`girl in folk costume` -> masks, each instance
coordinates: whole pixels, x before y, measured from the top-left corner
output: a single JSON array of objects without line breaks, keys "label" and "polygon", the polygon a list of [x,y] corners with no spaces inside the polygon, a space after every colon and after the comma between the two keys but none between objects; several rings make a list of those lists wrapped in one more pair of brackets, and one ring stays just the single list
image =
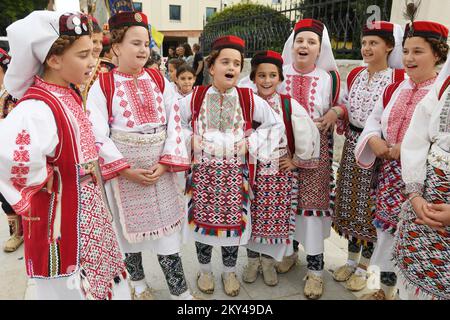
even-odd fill
[{"label": "girl in folk costume", "polygon": [[375,210],[375,195],[372,187],[372,179],[374,175],[373,167],[369,169],[360,168],[356,163],[354,155],[355,146],[369,116],[377,100],[383,93],[387,85],[404,79],[404,71],[402,67],[402,49],[403,31],[401,27],[388,22],[377,21],[372,24],[363,26],[361,54],[367,66],[353,69],[347,79],[347,87],[342,99],[346,107],[345,121],[341,122],[337,130],[339,134],[345,133],[346,141],[344,145],[342,158],[337,177],[336,200],[333,226],[336,231],[348,239],[348,262],[333,273],[334,280],[341,282],[346,281],[346,287],[352,291],[360,291],[366,287],[366,270],[369,264],[376,240],[376,230],[372,223]]},{"label": "girl in folk costume", "polygon": [[176,73],[176,99],[179,100],[187,96],[192,93],[193,88],[196,78],[194,69],[187,64],[183,64],[177,68]]},{"label": "girl in folk costume", "polygon": [[2,169],[0,173],[0,190],[17,214],[23,215],[24,232],[25,262],[28,276],[35,279],[37,299],[129,299],[130,295],[123,260],[112,224],[112,218],[107,206],[97,162],[98,156],[90,122],[83,111],[79,94],[71,88],[71,84],[78,85],[85,81],[94,66],[89,20],[87,16],[79,14],[62,14],[50,11],[35,11],[23,19],[15,22],[6,29],[13,58],[5,77],[5,88],[15,97],[21,99],[16,107],[0,125],[0,144],[3,148],[0,157]]},{"label": "girl in folk costume", "polygon": [[297,23],[283,50],[284,68],[285,79],[283,83],[281,92],[288,94],[299,102],[316,124],[321,132],[320,137],[320,157],[299,169],[299,187],[298,210],[296,220],[296,231],[293,255],[285,257],[283,261],[277,268],[280,273],[287,272],[297,260],[298,242],[302,244],[306,252],[308,269],[304,291],[306,297],[312,299],[319,299],[323,292],[323,280],[322,275],[324,263],[323,259],[324,241],[330,234],[334,200],[334,182],[332,166],[333,127],[338,118],[343,116],[343,107],[333,107],[338,101],[340,81],[327,30],[322,22],[311,19],[304,19]]},{"label": "girl in folk costume", "polygon": [[272,161],[259,161],[257,167],[254,191],[254,196],[251,207],[251,220],[252,230],[251,237],[247,245],[248,264],[244,270],[243,278],[245,282],[251,283],[255,281],[261,268],[262,270],[264,281],[268,286],[275,286],[278,282],[277,273],[275,269],[276,260],[281,261],[284,256],[293,254],[292,243],[295,230],[295,221],[297,213],[298,183],[297,168],[308,162],[312,158],[318,158],[320,150],[320,135],[317,127],[303,107],[295,100],[285,95],[281,95],[276,91],[277,87],[284,79],[282,71],[283,59],[279,53],[272,51],[262,51],[255,54],[251,62],[252,68],[250,79],[255,82],[259,96],[266,100],[272,109],[284,120],[286,135],[283,136],[281,144],[284,148],[274,156]]},{"label": "girl in folk costume", "polygon": [[403,205],[395,241],[393,255],[399,280],[400,297],[404,299],[429,299],[450,300],[450,254],[449,250],[450,238],[450,106],[450,61],[447,57],[447,62],[436,81],[436,85],[426,97],[420,102],[415,111],[401,148],[402,178],[405,183],[408,200]]},{"label": "girl in folk costume", "polygon": [[396,292],[395,288],[397,280],[391,259],[395,232],[397,227],[401,206],[406,199],[404,192],[405,186],[401,177],[400,150],[404,136],[407,130],[416,107],[431,89],[436,79],[436,66],[447,56],[444,47],[448,48],[446,44],[448,29],[444,26],[435,22],[417,21],[406,26],[403,48],[403,63],[410,79],[389,85],[376,104],[357,143],[355,154],[357,162],[362,168],[370,168],[374,165],[376,158],[381,158],[376,189],[376,208],[374,222],[377,233],[377,243],[371,260],[371,264],[379,267],[381,271],[381,280],[382,288],[374,293],[363,297],[363,299],[392,299]]},{"label": "girl in folk costume", "polygon": [[[254,176],[254,164],[250,154],[259,158],[269,159],[275,149],[279,147],[279,142],[284,130],[282,120],[263,99],[253,94],[252,90],[235,87],[243,65],[244,41],[236,36],[225,36],[214,40],[208,62],[208,67],[213,80],[212,86],[204,87],[195,87],[193,94],[182,99],[174,106],[181,111],[183,127],[192,134],[193,158],[192,169],[187,181],[186,192],[188,199],[188,220],[190,228],[185,230],[196,240],[197,257],[200,264],[197,285],[202,292],[211,293],[215,290],[211,264],[212,249],[214,245],[221,246],[223,266],[222,279],[226,295],[237,296],[240,290],[240,284],[235,273],[239,245],[245,245],[249,239],[251,230],[250,219],[250,189]],[[253,120],[261,124],[253,133],[251,129]]]},{"label": "girl in folk costume", "polygon": [[108,73],[102,73],[92,87],[89,93],[87,106],[90,120],[93,124],[95,137],[101,160],[103,178],[107,181],[108,198],[115,217],[119,241],[122,249],[126,254],[126,265],[131,277],[133,299],[151,299],[150,287],[146,284],[141,252],[148,249],[156,252],[173,299],[192,299],[187,286],[179,254],[181,241],[180,231],[184,215],[183,201],[176,185],[176,171],[186,170],[190,164],[182,137],[180,118],[177,109],[171,108],[174,95],[158,70],[143,68],[148,58],[150,41],[147,18],[144,14],[132,12],[122,12],[110,17],[109,23],[114,51],[118,57],[118,68]]},{"label": "girl in folk costume", "polygon": [[93,56],[96,60],[96,64],[94,69],[88,80],[84,84],[80,86],[80,90],[83,98],[84,106],[86,105],[87,96],[90,89],[97,78],[100,72],[105,72],[105,70],[102,70],[100,55],[102,51],[103,47],[103,34],[102,30],[97,21],[93,16],[89,16],[92,22],[92,31],[93,52]]},{"label": "girl in folk costume", "polygon": [[[23,242],[23,238],[22,221],[21,216],[16,214],[0,192],[0,201],[2,204],[2,208],[6,215],[8,220],[10,234],[10,238],[5,242],[3,249],[6,252],[13,252],[17,250]],[[15,106],[17,101],[8,93],[4,87],[3,82],[4,77],[11,59],[7,52],[0,48],[0,120],[5,119]]]}]

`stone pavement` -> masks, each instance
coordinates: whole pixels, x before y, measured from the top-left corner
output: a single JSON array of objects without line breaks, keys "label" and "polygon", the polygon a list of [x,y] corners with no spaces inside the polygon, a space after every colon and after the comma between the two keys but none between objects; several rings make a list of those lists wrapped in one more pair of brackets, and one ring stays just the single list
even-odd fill
[{"label": "stone pavement", "polygon": [[[306,265],[305,254],[300,250],[300,263],[287,274],[279,275],[279,284],[273,288],[264,285],[261,274],[255,283],[251,284],[242,283],[240,295],[235,298],[227,297],[223,291],[220,275],[221,267],[221,259],[220,250],[214,247],[212,261],[214,274],[216,282],[216,289],[213,295],[200,294],[196,286],[196,276],[198,269],[198,265],[195,252],[195,247],[192,242],[182,247],[182,256],[185,273],[190,287],[194,293],[206,299],[213,299],[272,300],[305,300],[303,293],[303,281],[306,271]],[[13,253],[5,253],[0,250],[0,299],[34,299],[34,293],[33,280],[27,281],[23,255],[23,245],[19,250]],[[330,272],[346,261],[346,240],[340,237],[333,231],[331,237],[325,241],[325,288],[322,300],[350,300],[355,299],[362,294],[369,292],[368,290],[354,294],[345,289],[343,285],[334,281]],[[143,258],[147,281],[153,289],[157,299],[170,299],[169,294],[163,274],[157,261],[156,255],[145,251]],[[5,215],[0,211],[0,241],[1,247],[8,237],[8,229]],[[241,276],[247,259],[245,249],[240,247],[237,274]]]}]

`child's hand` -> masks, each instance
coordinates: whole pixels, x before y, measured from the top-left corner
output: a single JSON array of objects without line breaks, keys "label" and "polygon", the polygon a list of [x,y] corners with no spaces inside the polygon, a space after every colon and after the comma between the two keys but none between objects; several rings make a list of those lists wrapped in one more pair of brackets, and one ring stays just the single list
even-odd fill
[{"label": "child's hand", "polygon": [[155,184],[164,173],[168,170],[168,166],[158,163],[150,168],[150,172],[151,170],[153,173],[149,175],[147,175],[148,179],[152,182],[149,184]]},{"label": "child's hand", "polygon": [[119,174],[128,180],[133,182],[139,184],[146,186],[153,184],[153,182],[149,177],[153,172],[154,171],[143,169],[134,169],[128,168],[119,172]]},{"label": "child's hand", "polygon": [[295,166],[291,157],[284,157],[286,158],[281,158],[279,161],[280,165],[280,169],[284,171],[292,171],[296,169],[297,167]]},{"label": "child's hand", "polygon": [[401,148],[401,143],[395,145],[388,149],[390,150],[389,154],[390,158],[394,160],[400,160]]},{"label": "child's hand", "polygon": [[386,141],[378,137],[373,137],[369,139],[368,143],[373,152],[375,153],[376,157],[383,159],[387,159],[387,160],[391,159],[390,150]]},{"label": "child's hand", "polygon": [[324,116],[317,119],[314,121],[320,123],[320,127],[319,125],[318,127],[321,132],[326,132],[333,129],[338,119],[338,116],[336,112],[332,110],[329,110]]}]

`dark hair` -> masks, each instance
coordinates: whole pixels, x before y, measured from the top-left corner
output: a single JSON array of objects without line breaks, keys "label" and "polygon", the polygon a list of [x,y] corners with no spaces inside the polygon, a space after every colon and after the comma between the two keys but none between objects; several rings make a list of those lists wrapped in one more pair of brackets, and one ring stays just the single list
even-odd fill
[{"label": "dark hair", "polygon": [[[362,39],[367,36],[376,36],[382,39],[389,48],[390,46],[393,50],[395,48],[395,44],[396,45],[394,36],[392,34],[386,35],[388,34],[378,34],[374,35],[368,34],[370,35],[362,35],[361,37],[361,41],[362,43]],[[388,54],[388,59],[389,57],[393,51],[392,49]]]},{"label": "dark hair", "polygon": [[191,47],[188,43],[184,43],[182,46],[184,49],[185,50],[184,55],[186,57],[192,56],[193,54]]},{"label": "dark hair", "polygon": [[104,57],[106,53],[108,53],[111,49],[112,48],[111,44],[107,44],[109,45],[103,45],[102,52],[101,50],[100,57]]},{"label": "dark hair", "polygon": [[434,53],[439,59],[436,63],[436,65],[440,65],[445,63],[447,60],[448,55],[449,51],[449,46],[447,42],[431,38],[425,38],[425,41],[429,43]]},{"label": "dark hair", "polygon": [[0,65],[4,73],[6,73],[7,69],[8,69],[8,65],[6,64],[5,64],[0,63]]},{"label": "dark hair", "polygon": [[181,59],[177,58],[173,58],[168,61],[168,65],[172,65],[177,69],[184,64],[185,64],[185,61]]},{"label": "dark hair", "polygon": [[[218,50],[212,50],[208,57],[205,60],[209,70],[213,64],[214,64],[222,49]],[[241,58],[241,71],[243,70],[244,64],[244,56],[242,52],[240,52]],[[237,49],[236,51],[238,51]]]},{"label": "dark hair", "polygon": [[151,50],[151,52],[147,61],[144,67],[147,68],[153,65],[153,64],[157,64],[159,67],[161,63],[161,59],[160,55],[155,52],[156,51]]},{"label": "dark hair", "polygon": [[[252,66],[252,68],[250,74],[250,80],[254,81],[255,80],[256,74],[258,67],[260,64]],[[284,77],[282,68],[273,64],[273,65],[277,67],[279,78],[281,82],[284,81]]]},{"label": "dark hair", "polygon": [[96,23],[92,23],[92,32],[95,33],[103,33],[103,31],[101,27]]},{"label": "dark hair", "polygon": [[176,71],[176,76],[177,78],[183,73],[187,72],[192,73],[193,76],[196,77],[195,70],[189,65],[185,63],[179,66]]},{"label": "dark hair", "polygon": [[199,51],[200,49],[200,45],[196,43],[196,44],[193,45],[193,49]]},{"label": "dark hair", "polygon": [[[439,59],[436,63],[436,66],[445,63],[447,60],[447,56],[449,52],[449,46],[445,40],[439,40],[434,38],[430,38],[418,36],[414,36],[416,37],[420,37],[424,39],[430,46],[433,52]],[[402,45],[404,47],[406,40],[410,37],[406,37],[403,41]]]}]

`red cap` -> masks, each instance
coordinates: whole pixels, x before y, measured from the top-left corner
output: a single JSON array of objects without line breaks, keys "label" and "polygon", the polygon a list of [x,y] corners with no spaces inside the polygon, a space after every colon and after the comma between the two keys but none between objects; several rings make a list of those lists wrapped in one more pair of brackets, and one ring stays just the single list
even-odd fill
[{"label": "red cap", "polygon": [[365,24],[363,27],[362,35],[364,36],[368,36],[372,35],[379,36],[384,35],[393,36],[394,34],[394,24],[389,22],[383,21],[374,21],[374,22],[369,24],[369,23]]},{"label": "red cap", "polygon": [[235,49],[241,52],[242,53],[244,53],[245,47],[245,41],[237,36],[229,35],[227,36],[220,37],[215,40],[212,45],[212,50],[220,50],[226,48],[230,48]]},{"label": "red cap", "polygon": [[92,23],[94,26],[99,28],[100,29],[101,29],[99,25],[98,21],[94,16],[90,15],[89,14],[89,18],[92,22]]},{"label": "red cap", "polygon": [[120,12],[112,16],[108,21],[109,26],[109,30],[119,29],[125,27],[136,26],[140,26],[144,27],[148,30],[148,19],[145,14],[138,12],[134,12],[129,11],[125,12]]},{"label": "red cap", "polygon": [[102,40],[102,44],[103,46],[107,46],[111,45],[110,37],[108,35],[104,35]]},{"label": "red cap", "polygon": [[1,47],[0,50],[0,64],[4,65],[8,65],[10,63],[11,59],[10,55],[4,50]]},{"label": "red cap", "polygon": [[311,31],[317,34],[322,38],[324,28],[324,24],[321,21],[313,19],[303,19],[296,23],[296,24],[294,28],[295,36],[300,32],[305,31]]},{"label": "red cap", "polygon": [[416,37],[433,38],[442,41],[447,41],[449,29],[442,24],[430,21],[414,21],[412,24],[410,23],[406,25],[404,39],[411,37]]},{"label": "red cap", "polygon": [[59,35],[76,36],[89,35],[92,31],[91,21],[87,15],[78,13],[66,13],[60,16],[59,23]]},{"label": "red cap", "polygon": [[260,51],[255,54],[251,61],[251,63],[252,67],[256,66],[262,63],[270,63],[275,65],[281,68],[283,67],[283,59],[281,55],[277,52],[269,50],[265,51]]}]

